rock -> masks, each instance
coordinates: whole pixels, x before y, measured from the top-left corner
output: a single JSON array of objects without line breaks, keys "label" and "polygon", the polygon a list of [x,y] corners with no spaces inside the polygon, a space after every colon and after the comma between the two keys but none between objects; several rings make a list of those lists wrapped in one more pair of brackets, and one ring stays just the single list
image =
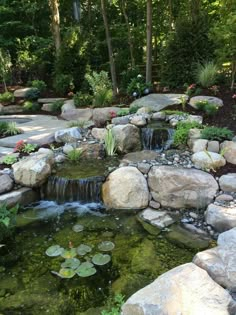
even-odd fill
[{"label": "rock", "polygon": [[96,139],[98,139],[100,141],[104,141],[105,137],[107,131],[106,128],[93,128],[91,132],[92,136]]},{"label": "rock", "polygon": [[59,154],[55,156],[55,163],[62,163],[66,161],[66,156],[63,154]]},{"label": "rock", "polygon": [[138,109],[136,113],[137,114],[149,114],[153,111],[149,108],[147,107],[142,107]]},{"label": "rock", "polygon": [[1,175],[0,176],[0,194],[1,194],[11,191],[14,185],[14,182],[9,175],[5,174]]},{"label": "rock", "polygon": [[216,105],[218,107],[222,107],[223,105],[223,101],[219,98],[211,96],[195,96],[191,98],[189,102],[189,106],[190,104],[192,107],[197,109],[196,103],[204,101],[206,101],[210,104],[212,105]]},{"label": "rock", "polygon": [[220,177],[219,181],[220,189],[227,192],[236,192],[236,173],[231,173],[224,175]]},{"label": "rock", "polygon": [[126,124],[128,125],[118,125],[113,127],[112,129],[112,133],[116,139],[118,151],[121,153],[125,153],[142,150],[141,149],[141,141],[139,128],[130,124]]},{"label": "rock", "polygon": [[157,202],[153,200],[152,199],[149,203],[149,206],[154,209],[159,209],[161,207],[160,203]]},{"label": "rock", "polygon": [[192,149],[195,142],[197,140],[201,138],[201,130],[196,128],[191,129],[189,130],[188,139],[187,143],[190,149]]},{"label": "rock", "polygon": [[195,166],[196,167],[204,170],[209,169],[215,170],[225,165],[226,163],[225,159],[220,154],[212,152],[201,151],[193,154],[191,159]]},{"label": "rock", "polygon": [[189,115],[185,121],[188,122],[196,122],[200,124],[202,124],[203,120],[203,117],[198,115]]},{"label": "rock", "polygon": [[236,227],[236,207],[228,207],[212,204],[210,204],[207,209],[205,213],[205,218],[206,222],[212,226],[215,230],[219,232],[223,232],[235,227]]},{"label": "rock", "polygon": [[46,154],[46,155],[51,157],[52,159],[54,156],[54,154],[52,150],[47,148],[39,148],[39,149],[36,154],[40,153],[41,154]]},{"label": "rock", "polygon": [[218,185],[213,176],[205,172],[195,169],[177,168],[170,166],[153,166],[149,172],[148,177],[148,183],[154,200],[158,202],[164,207],[168,207],[177,209],[182,208],[196,208],[198,209],[203,208],[209,204],[213,199],[218,189]]},{"label": "rock", "polygon": [[55,133],[55,141],[61,143],[59,142],[66,143],[74,143],[78,141],[78,140],[82,140],[83,138],[79,128],[75,127],[71,127],[73,128],[68,128],[63,130],[57,131]]},{"label": "rock", "polygon": [[229,202],[234,200],[234,199],[231,195],[225,194],[220,194],[222,195],[218,195],[215,199],[216,201],[220,201]]},{"label": "rock", "polygon": [[13,173],[16,184],[17,183],[27,187],[39,187],[44,183],[46,182],[48,177],[51,173],[51,167],[53,163],[53,161],[52,157],[46,154],[38,153],[39,154],[32,155],[28,157],[21,160],[13,165]]},{"label": "rock", "polygon": [[22,205],[22,206],[27,205],[31,203],[39,200],[40,198],[39,194],[35,191],[29,188],[24,187],[14,191],[7,193],[4,194],[0,196],[0,203],[6,204],[9,207],[11,207],[17,204]]},{"label": "rock", "polygon": [[15,90],[14,93],[14,97],[19,98],[24,98],[27,92],[31,90],[33,88],[29,87],[26,87],[28,88],[23,88]]},{"label": "rock", "polygon": [[141,163],[143,162],[137,164],[139,165],[137,166],[140,172],[144,173],[142,174],[147,174],[149,171],[151,167],[152,166],[148,163]]},{"label": "rock", "polygon": [[117,107],[105,107],[103,108],[95,108],[93,111],[93,120],[96,126],[99,127],[106,125],[106,122],[111,120],[112,119],[112,115],[114,112],[115,116],[120,109]]},{"label": "rock", "polygon": [[74,146],[70,144],[66,143],[63,147],[63,149],[62,149],[64,154],[67,154],[74,150]]},{"label": "rock", "polygon": [[131,103],[130,108],[135,107],[147,107],[153,111],[157,112],[171,105],[181,104],[181,97],[183,97],[187,98],[188,97],[184,94],[150,94],[148,95],[140,98],[136,100]]},{"label": "rock", "polygon": [[236,228],[235,228],[221,234],[220,235],[217,242],[218,246],[215,248],[200,252],[196,254],[193,260],[194,263],[201,268],[207,271],[211,278],[220,285],[229,290],[235,291],[236,285]]},{"label": "rock", "polygon": [[236,164],[236,142],[232,141],[224,141],[220,146],[221,149],[224,154],[223,155],[227,162],[232,164]]},{"label": "rock", "polygon": [[102,188],[102,194],[104,203],[107,208],[120,209],[129,209],[133,210],[138,209],[143,209],[147,207],[149,199],[149,193],[146,180],[142,173],[134,167],[122,167],[109,174],[107,179]]},{"label": "rock", "polygon": [[54,110],[53,106],[54,107],[53,103],[47,103],[43,104],[43,105],[41,109],[44,111],[49,112],[53,112]]},{"label": "rock", "polygon": [[71,121],[87,121],[92,120],[93,114],[93,110],[89,108],[77,109],[79,108],[73,108],[73,104],[69,104],[67,103],[62,106],[62,110],[61,117],[66,120]]},{"label": "rock", "polygon": [[211,279],[205,270],[198,267],[192,263],[188,263],[175,268],[162,275],[149,285],[140,290],[130,297],[122,307],[122,315],[176,315],[180,314],[187,315],[198,315],[202,314],[207,315],[224,315],[235,314],[235,305],[229,293]]},{"label": "rock", "polygon": [[165,112],[155,112],[157,113],[153,113],[152,116],[152,120],[166,120],[166,116]]},{"label": "rock", "polygon": [[144,116],[140,115],[134,115],[136,116],[132,116],[130,119],[130,124],[140,127],[142,127],[146,125],[147,123],[147,122]]},{"label": "rock", "polygon": [[49,103],[53,103],[57,101],[65,101],[65,103],[68,102],[75,102],[72,100],[66,100],[66,98],[40,98],[36,101],[41,104]]},{"label": "rock", "polygon": [[113,123],[111,124],[118,125],[125,125],[129,124],[130,119],[131,115],[125,115],[127,116],[117,117],[113,118],[111,122]]},{"label": "rock", "polygon": [[[138,290],[144,285],[148,285],[150,282],[149,278],[147,276],[140,274],[130,274],[124,273],[116,280],[112,283],[112,291],[116,294],[121,294],[130,296],[136,292]],[[98,314],[101,315],[101,312]],[[90,314],[93,315],[95,314]]]},{"label": "rock", "polygon": [[208,141],[208,143],[207,150],[211,152],[219,153],[220,149],[220,145],[219,141]]},{"label": "rock", "polygon": [[192,150],[194,153],[206,150],[208,142],[208,140],[202,139],[198,139],[194,141],[192,148]]},{"label": "rock", "polygon": [[147,222],[156,227],[159,229],[162,229],[174,223],[175,222],[166,211],[153,210],[153,209],[148,208],[144,210],[139,214],[139,216],[140,218],[146,222]]},{"label": "rock", "polygon": [[100,158],[104,158],[105,156],[105,152],[104,147],[102,144],[98,143],[91,143],[81,142],[79,148],[82,148],[83,152],[83,158],[91,158],[95,159]]},{"label": "rock", "polygon": [[134,152],[126,154],[123,158],[122,163],[134,163],[141,162],[145,160],[147,161],[154,160],[156,159],[158,155],[157,152],[149,150],[144,150],[142,151]]},{"label": "rock", "polygon": [[12,114],[23,113],[24,111],[23,107],[19,105],[12,105],[4,106],[0,104],[0,113],[3,114]]}]

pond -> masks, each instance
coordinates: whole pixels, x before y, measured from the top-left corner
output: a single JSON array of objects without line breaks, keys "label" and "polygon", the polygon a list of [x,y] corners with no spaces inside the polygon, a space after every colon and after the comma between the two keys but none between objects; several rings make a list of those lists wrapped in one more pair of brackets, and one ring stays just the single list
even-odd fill
[{"label": "pond", "polygon": [[[134,212],[117,211],[109,214],[105,212],[101,204],[97,203],[83,204],[76,202],[67,203],[59,205],[53,201],[42,201],[31,206],[24,208],[18,216],[15,240],[0,249],[0,310],[4,315],[19,314],[64,314],[74,314],[78,315],[93,314],[100,314],[107,300],[115,294],[122,293],[127,298],[136,291],[148,284],[161,274],[182,263],[190,262],[196,251],[191,251],[178,247],[165,239],[164,232],[156,236],[148,234],[138,220]],[[50,246],[57,245],[69,250],[75,248],[82,244],[88,245],[92,250],[83,255],[75,255],[81,262],[90,261],[94,255],[100,252],[99,245],[103,241],[113,242],[115,247],[110,251],[105,253],[111,256],[111,261],[104,265],[95,265],[96,273],[88,277],[81,277],[77,275],[70,279],[63,279],[51,271],[58,273],[65,259],[60,256],[54,257],[47,256],[45,252]],[[83,228],[77,229],[78,225]]]}]

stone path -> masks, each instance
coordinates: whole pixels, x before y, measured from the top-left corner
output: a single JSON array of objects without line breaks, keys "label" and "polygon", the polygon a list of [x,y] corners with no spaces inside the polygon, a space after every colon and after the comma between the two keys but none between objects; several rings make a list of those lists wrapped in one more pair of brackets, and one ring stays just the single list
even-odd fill
[{"label": "stone path", "polygon": [[4,155],[13,152],[13,149],[18,141],[23,140],[29,142],[27,143],[32,143],[36,144],[41,145],[49,143],[53,141],[54,133],[59,130],[66,128],[68,123],[67,121],[61,120],[54,116],[42,115],[7,115],[9,116],[0,117],[0,122],[5,120],[10,121],[16,121],[17,127],[24,131],[22,132],[24,133],[13,136],[0,139],[0,155]]}]

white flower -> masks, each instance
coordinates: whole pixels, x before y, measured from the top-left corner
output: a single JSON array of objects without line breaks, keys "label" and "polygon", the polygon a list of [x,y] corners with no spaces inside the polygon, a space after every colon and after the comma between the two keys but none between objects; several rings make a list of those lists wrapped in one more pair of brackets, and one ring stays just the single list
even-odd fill
[{"label": "white flower", "polygon": [[139,74],[138,73],[137,78],[142,78],[142,76],[143,75]]}]

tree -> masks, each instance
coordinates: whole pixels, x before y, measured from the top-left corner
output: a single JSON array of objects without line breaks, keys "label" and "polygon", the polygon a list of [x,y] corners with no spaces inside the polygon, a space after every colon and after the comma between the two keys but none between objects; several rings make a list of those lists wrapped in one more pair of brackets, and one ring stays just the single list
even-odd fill
[{"label": "tree", "polygon": [[49,0],[49,5],[51,9],[52,27],[52,32],[53,34],[56,51],[57,56],[58,55],[60,50],[61,43],[60,28],[60,19],[59,8],[59,4],[58,0]]},{"label": "tree", "polygon": [[101,8],[104,24],[106,36],[106,38],[108,50],[110,64],[110,68],[112,81],[113,87],[113,95],[117,95],[118,91],[117,81],[116,74],[115,63],[113,54],[113,50],[112,45],[110,33],[108,23],[106,11],[105,0],[101,0]]},{"label": "tree", "polygon": [[4,51],[1,48],[0,50],[0,76],[2,79],[5,91],[7,92],[6,79],[12,64],[11,63],[11,58],[8,52]]},{"label": "tree", "polygon": [[152,78],[152,0],[147,0],[147,18],[146,33],[147,37],[146,42],[147,40],[146,47],[146,83],[151,82]]}]

